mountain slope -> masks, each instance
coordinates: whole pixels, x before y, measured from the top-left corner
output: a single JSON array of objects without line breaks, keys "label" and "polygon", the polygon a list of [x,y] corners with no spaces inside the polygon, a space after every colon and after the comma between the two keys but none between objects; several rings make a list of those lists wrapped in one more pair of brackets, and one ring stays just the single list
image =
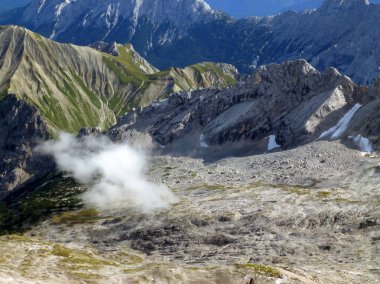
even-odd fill
[{"label": "mountain slope", "polygon": [[11,26],[0,28],[0,41],[4,44],[0,45],[0,90],[2,94],[13,94],[38,108],[41,114],[51,128],[68,131],[77,131],[83,127],[98,127],[105,129],[115,123],[117,117],[133,107],[145,105],[162,96],[166,96],[173,90],[185,90],[193,88],[214,86],[219,87],[225,87],[235,83],[234,74],[224,74],[235,68],[228,66],[223,72],[224,65],[209,64],[207,69],[197,71],[195,75],[186,70],[195,70],[195,67],[188,67],[181,71],[179,76],[169,77],[171,70],[160,72],[135,52],[132,46],[116,46],[116,55],[100,52],[91,48],[60,44],[46,39],[25,29]]},{"label": "mountain slope", "polygon": [[77,132],[84,127],[98,127],[102,130],[107,129],[116,122],[116,118],[137,107],[147,105],[159,98],[164,98],[175,90],[187,90],[204,87],[227,87],[235,83],[238,75],[235,67],[225,64],[201,63],[181,69],[173,68],[163,71],[158,70],[139,55],[131,45],[114,45],[113,55],[90,48],[57,43],[25,29],[13,26],[0,27],[0,101],[0,129],[2,134],[0,138],[0,199],[23,185],[54,170],[54,165],[45,159],[34,155],[33,149],[39,141],[55,135],[57,131]]}]

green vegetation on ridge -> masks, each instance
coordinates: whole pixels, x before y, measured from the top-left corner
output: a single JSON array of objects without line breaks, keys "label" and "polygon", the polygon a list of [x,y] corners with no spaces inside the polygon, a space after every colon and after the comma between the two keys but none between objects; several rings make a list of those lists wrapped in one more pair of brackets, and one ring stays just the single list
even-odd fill
[{"label": "green vegetation on ridge", "polygon": [[2,59],[14,62],[11,70],[0,81],[1,86],[9,86],[0,93],[0,100],[8,94],[13,94],[20,99],[25,100],[39,109],[41,115],[47,123],[53,133],[58,130],[76,133],[81,127],[99,127],[103,129],[107,129],[116,122],[116,117],[123,115],[135,107],[148,105],[154,100],[167,97],[173,92],[213,86],[218,87],[227,87],[236,83],[236,79],[225,73],[219,65],[212,63],[203,63],[190,66],[183,69],[177,68],[161,71],[152,66],[135,51],[131,45],[117,46],[117,57],[88,47],[81,47],[57,43],[22,28],[11,26],[0,28],[0,40],[6,48]]}]

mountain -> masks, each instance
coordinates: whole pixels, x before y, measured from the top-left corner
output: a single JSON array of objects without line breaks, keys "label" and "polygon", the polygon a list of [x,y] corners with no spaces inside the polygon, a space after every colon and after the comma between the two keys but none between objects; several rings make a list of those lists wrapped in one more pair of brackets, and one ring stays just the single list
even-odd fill
[{"label": "mountain", "polygon": [[[57,130],[76,131],[82,125],[81,135],[100,133],[101,129],[92,127],[101,125],[104,129],[116,121],[107,134],[117,142],[128,140],[132,145],[135,138],[141,146],[155,147],[159,152],[198,155],[207,154],[208,158],[263,153],[278,147],[288,149],[311,142],[330,133],[346,115],[356,110],[355,116],[336,138],[355,145],[354,140],[347,138],[365,139],[377,149],[380,145],[380,123],[378,119],[380,89],[378,81],[370,88],[359,86],[333,68],[328,69],[322,73],[303,60],[262,66],[250,77],[230,88],[214,88],[199,89],[200,82],[206,87],[216,82],[215,77],[226,84],[233,80],[234,69],[227,65],[204,63],[182,69],[174,68],[157,73],[154,67],[137,55],[128,57],[127,50],[131,51],[131,47],[98,43],[97,47],[113,53],[115,47],[120,56],[116,57],[90,48],[59,44],[43,38],[22,28],[6,27],[1,29],[2,41],[9,36],[8,49],[19,48],[8,52],[2,50],[1,70],[12,69],[3,76],[8,79],[7,91],[2,93],[0,104],[0,128],[3,134],[0,140],[0,198],[8,195],[16,189],[52,171],[54,167],[52,161],[35,153],[33,149],[38,142],[53,136]],[[168,85],[173,89],[184,90],[168,96]],[[139,74],[145,74],[149,79],[141,84]],[[54,65],[54,58],[65,58],[60,65]],[[70,55],[76,58],[75,64],[71,66]],[[148,73],[137,73],[139,67]],[[135,83],[141,87],[133,92]],[[190,90],[190,85],[199,90]],[[135,108],[131,106],[147,106]]]},{"label": "mountain", "polygon": [[[56,43],[26,29],[13,26],[0,27],[0,117],[0,126],[3,134],[0,143],[0,189],[11,190],[33,177],[36,170],[40,171],[40,167],[34,167],[35,160],[31,159],[33,148],[38,139],[54,136],[58,131],[77,132],[84,127],[97,127],[104,130],[116,123],[116,118],[137,107],[147,105],[159,98],[164,98],[174,91],[210,87],[226,87],[236,83],[237,72],[235,67],[225,64],[201,63],[183,68],[172,68],[160,71],[151,65],[136,52],[131,45],[97,45],[98,49],[113,50],[113,55],[92,48]],[[43,169],[50,171],[46,165]]]},{"label": "mountain", "polygon": [[[183,70],[174,68],[164,71],[160,71],[151,65],[136,52],[131,45],[114,45],[115,51],[114,55],[98,51],[92,48],[69,45],[62,45],[44,38],[23,28],[9,26],[0,28],[1,54],[0,68],[1,74],[0,89],[3,94],[7,93],[15,95],[20,99],[26,100],[39,109],[51,128],[68,131],[77,131],[84,126],[106,128],[112,125],[115,121],[115,117],[124,113],[133,107],[139,106],[142,101],[146,104],[159,97],[164,96],[174,90],[179,90],[211,86],[224,87],[234,83],[235,79],[231,76],[235,69],[227,65],[221,65],[205,63],[187,67]],[[227,72],[233,71],[227,75],[223,70]]]},{"label": "mountain", "polygon": [[129,0],[125,1],[115,0],[100,1],[92,0],[72,1],[60,0],[44,1],[34,0],[23,10],[19,11],[19,18],[13,23],[23,25],[52,39],[79,44],[89,44],[95,41],[101,41],[127,43],[132,42],[138,49],[140,45],[145,48],[166,42],[184,35],[186,28],[196,23],[203,23],[211,20],[212,11],[208,4],[202,0],[147,0],[139,1]]},{"label": "mountain", "polygon": [[[269,16],[288,11],[290,10],[295,11],[301,11],[305,10],[316,9],[320,7],[324,0],[209,0],[207,1],[213,9],[219,9],[229,14],[238,19],[245,17],[254,16]],[[380,0],[373,0],[369,3],[380,3]]]},{"label": "mountain", "polygon": [[368,96],[368,89],[356,85],[347,77],[340,74],[336,69],[331,68],[322,73],[302,59],[281,64],[272,64],[260,67],[246,82],[225,90],[202,90],[189,93],[175,93],[165,100],[138,111],[133,112],[120,119],[110,132],[111,136],[118,140],[118,137],[129,137],[125,131],[148,133],[157,144],[166,151],[171,152],[207,154],[208,158],[213,152],[215,156],[257,154],[264,153],[275,148],[289,149],[321,139],[329,139],[328,131],[341,123],[342,118],[356,110],[357,114],[350,124],[339,132],[333,139],[349,140],[349,136],[369,137],[371,145],[380,146],[380,123],[375,114],[379,109],[378,100],[380,93],[377,86]]},{"label": "mountain", "polygon": [[[314,11],[302,13],[288,12],[272,17],[253,17],[235,21],[227,17],[221,18],[207,24],[189,30],[189,36],[156,47],[148,52],[147,57],[158,66],[166,65],[161,58],[168,58],[168,54],[175,54],[170,59],[170,64],[177,63],[186,64],[199,59],[212,61],[217,60],[234,64],[244,72],[249,72],[259,66],[275,62],[280,63],[288,60],[305,59],[322,71],[331,66],[336,68],[357,82],[364,83],[369,83],[380,74],[380,58],[376,51],[379,47],[378,41],[379,31],[375,24],[380,14],[380,5],[370,4],[365,0],[327,0],[320,8]],[[179,47],[188,47],[179,54],[173,52]]]},{"label": "mountain", "polygon": [[204,1],[198,0],[165,1],[159,0],[146,0],[137,2],[112,0],[102,1],[87,0],[79,1],[68,1],[56,0],[47,2],[34,0],[28,7],[12,13],[6,22],[19,24],[59,41],[83,44],[90,44],[97,41],[116,42],[124,44],[131,42],[139,53],[160,69],[164,69],[170,66],[185,66],[204,61],[225,62],[236,65],[240,71],[250,73],[258,66],[275,62],[279,63],[288,60],[305,59],[322,71],[331,65],[360,83],[367,83],[380,74],[380,58],[376,52],[379,47],[378,38],[380,33],[376,26],[380,11],[380,5],[371,4],[366,0],[326,0],[319,9],[307,12],[287,12],[273,17],[251,17],[240,20],[236,20],[225,14],[213,11]]},{"label": "mountain", "polygon": [[274,15],[287,10],[301,11],[307,9],[318,8],[323,1],[324,0],[240,0],[236,1],[232,0],[208,0],[207,1],[213,9],[219,9],[237,18],[241,18],[251,16],[265,16]]},{"label": "mountain", "polygon": [[[207,0],[206,2],[210,5],[212,9],[218,9],[239,19],[240,18],[251,16],[268,16],[273,15],[290,10],[297,11],[302,11],[308,9],[314,9],[319,8],[323,1],[323,0],[249,0]],[[14,8],[24,6],[33,1],[31,0],[3,0],[0,4],[0,14],[4,11]],[[380,0],[371,0],[370,3],[380,3]]]}]

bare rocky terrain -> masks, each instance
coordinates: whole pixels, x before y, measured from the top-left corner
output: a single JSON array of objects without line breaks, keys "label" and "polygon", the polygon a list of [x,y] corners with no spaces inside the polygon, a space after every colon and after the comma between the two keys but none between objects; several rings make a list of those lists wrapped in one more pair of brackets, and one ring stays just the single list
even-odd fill
[{"label": "bare rocky terrain", "polygon": [[[0,282],[5,283],[277,283],[377,283],[380,278],[380,198],[378,186],[380,177],[380,158],[376,152],[380,147],[379,108],[379,79],[369,87],[359,86],[332,67],[321,73],[303,59],[260,67],[253,75],[229,88],[212,88],[176,92],[145,107],[136,107],[121,117],[109,131],[103,133],[99,127],[81,129],[78,137],[67,134],[42,144],[37,142],[51,137],[39,110],[13,96],[5,96],[0,105],[0,113],[3,117],[0,127],[8,135],[1,139],[4,177],[22,188],[4,195],[0,207]],[[87,202],[86,194],[94,190],[101,201],[113,203],[103,207]],[[142,195],[160,195],[160,184],[165,184],[165,200]],[[142,149],[147,154],[149,162],[145,167],[139,153]],[[41,153],[54,155],[56,167]],[[139,203],[133,194],[151,202]]]},{"label": "bare rocky terrain", "polygon": [[[169,206],[151,211],[139,208],[127,201],[120,206],[103,209],[86,203],[83,194],[88,188],[71,179],[67,173],[49,176],[27,186],[0,204],[0,281],[6,283],[256,283],[376,283],[380,280],[380,198],[378,186],[380,179],[380,158],[375,151],[379,148],[378,109],[379,85],[377,81],[369,88],[359,86],[333,68],[321,73],[304,60],[263,66],[243,83],[224,90],[216,88],[175,93],[144,108],[135,109],[119,119],[117,124],[104,134],[114,141],[106,143],[107,147],[125,142],[148,153],[149,164],[144,169],[149,182],[164,184],[177,196]],[[20,132],[21,138],[40,130],[38,115],[32,110],[25,113],[35,117],[33,125]],[[100,128],[81,129],[79,140],[100,135]],[[110,179],[110,185],[117,184],[120,180]],[[31,144],[25,144],[25,151],[31,151]],[[93,183],[102,173],[98,171],[93,178]]]},{"label": "bare rocky terrain", "polygon": [[378,283],[380,278],[380,209],[379,180],[380,158],[375,154],[366,154],[350,149],[338,142],[319,141],[295,149],[239,158],[227,158],[209,163],[202,159],[188,157],[152,156],[147,173],[150,180],[168,185],[178,198],[177,202],[165,209],[148,214],[144,214],[129,207],[106,211],[84,208],[54,214],[21,236],[8,235],[0,238],[3,260],[0,265],[0,276],[5,283],[36,283],[163,283]]},{"label": "bare rocky terrain", "polygon": [[[52,38],[67,42],[93,43],[92,48],[58,43],[23,28],[12,26],[0,27],[0,187],[0,283],[216,283],[220,284],[343,283],[380,283],[380,277],[380,88],[377,25],[380,7],[365,0],[326,0],[320,9],[301,13],[288,12],[272,17],[254,17],[238,20],[214,11],[203,0],[79,1],[35,1],[27,7],[10,13],[10,22],[22,23]],[[252,75],[241,75],[231,64],[204,62],[181,68],[157,69],[135,51],[140,50],[159,67],[174,62],[182,66],[187,62],[222,59],[238,65],[241,70],[256,70]],[[130,41],[137,46],[116,44],[113,40]]]}]

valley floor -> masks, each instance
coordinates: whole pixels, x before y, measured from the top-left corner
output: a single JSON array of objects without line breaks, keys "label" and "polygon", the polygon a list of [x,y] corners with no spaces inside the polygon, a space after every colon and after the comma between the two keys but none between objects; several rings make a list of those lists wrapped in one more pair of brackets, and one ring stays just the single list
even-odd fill
[{"label": "valley floor", "polygon": [[148,176],[152,181],[166,183],[180,200],[168,208],[151,214],[139,213],[130,208],[111,211],[102,211],[86,208],[54,214],[21,235],[5,235],[0,238],[0,282],[5,283],[232,283],[380,283],[380,157],[365,155],[336,142],[319,141],[293,150],[241,158],[229,158],[209,163],[189,157],[152,156]]}]

